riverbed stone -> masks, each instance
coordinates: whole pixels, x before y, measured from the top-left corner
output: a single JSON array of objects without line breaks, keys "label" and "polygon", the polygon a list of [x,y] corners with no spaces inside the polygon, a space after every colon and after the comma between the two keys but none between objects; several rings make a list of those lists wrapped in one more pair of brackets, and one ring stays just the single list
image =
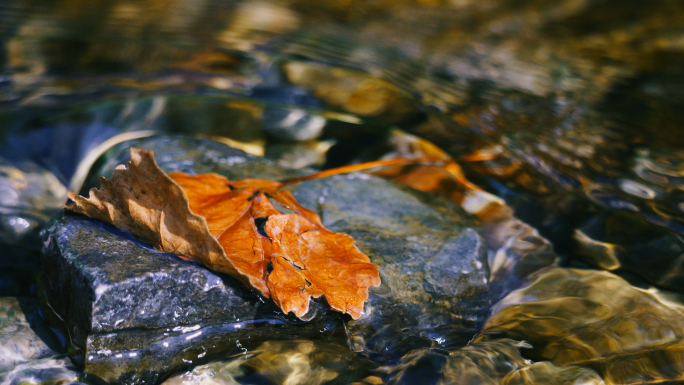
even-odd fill
[{"label": "riverbed stone", "polygon": [[[401,355],[406,349],[427,346],[450,347],[464,345],[481,327],[488,313],[489,303],[489,268],[484,241],[479,232],[479,223],[456,204],[439,195],[420,192],[387,180],[360,173],[353,173],[306,181],[290,189],[302,205],[317,212],[330,230],[351,235],[355,240],[357,247],[379,266],[382,283],[379,288],[372,288],[361,320],[346,319],[350,346],[357,351],[384,355]],[[91,181],[95,187],[95,175],[111,176],[114,166],[128,162],[130,146],[153,151],[160,167],[167,172],[177,170],[193,173],[215,172],[234,180],[248,177],[281,180],[312,172],[306,169],[293,170],[282,167],[267,159],[252,156],[222,144],[203,139],[164,135],[119,144],[103,156],[102,166],[91,173]]]},{"label": "riverbed stone", "polygon": [[269,341],[248,353],[198,366],[189,371],[174,376],[165,381],[163,385],[233,385],[237,383],[248,384],[277,384],[300,385],[345,384],[357,383],[365,378],[374,377],[372,371],[377,365],[367,358],[357,356],[344,346],[316,341]]},{"label": "riverbed stone", "polygon": [[32,162],[10,160],[0,157],[0,251],[0,296],[26,296],[31,294],[34,277],[40,270],[40,249],[39,232],[46,222],[57,213],[66,200],[67,189],[52,173]]},{"label": "riverbed stone", "polygon": [[547,360],[559,367],[577,366],[594,370],[608,384],[679,383],[684,379],[684,311],[680,294],[662,291],[653,287],[643,288],[633,286],[625,280],[610,272],[602,271],[551,267],[536,273],[530,285],[512,292],[492,308],[493,315],[487,322],[482,333],[475,338],[476,342],[495,341],[503,337],[527,341],[531,346],[525,356],[534,360]]},{"label": "riverbed stone", "polygon": [[4,385],[51,385],[55,384],[76,385],[86,385],[78,381],[81,376],[80,370],[72,363],[68,357],[63,356],[29,361],[17,365],[4,373],[0,372],[0,382]]},{"label": "riverbed stone", "polygon": [[[63,214],[52,222],[45,234],[44,267],[49,283],[50,301],[55,311],[66,316],[72,335],[82,351],[82,361],[88,373],[104,373],[108,381],[130,383],[155,378],[155,372],[165,372],[189,363],[200,363],[214,354],[266,340],[299,338],[313,340],[327,339],[337,341],[337,336],[346,332],[345,342],[355,350],[388,360],[416,347],[462,346],[480,329],[488,312],[488,269],[486,249],[475,220],[453,203],[436,195],[422,193],[380,178],[356,173],[305,182],[291,189],[304,206],[316,211],[330,230],[349,234],[355,238],[357,247],[381,268],[382,286],[371,290],[362,318],[357,321],[329,309],[324,301],[315,305],[319,312],[310,322],[299,322],[283,314],[270,302],[231,278],[217,275],[197,264],[154,250],[125,233],[93,220]],[[114,166],[128,162],[130,146],[153,151],[162,170],[195,173],[215,172],[234,180],[250,177],[280,180],[307,173],[311,170],[289,170],[263,158],[255,157],[213,141],[181,136],[159,136],[119,144],[103,155],[87,179],[86,187],[98,186],[96,175],[111,176]],[[138,368],[136,373],[123,374],[122,368]],[[119,374],[109,375],[115,366]]]},{"label": "riverbed stone", "polygon": [[43,327],[39,311],[38,300],[34,297],[1,297],[0,302],[0,372],[7,371],[22,363],[57,355],[58,344],[51,336],[45,327]]},{"label": "riverbed stone", "polygon": [[527,367],[530,363],[521,356],[520,349],[530,347],[523,342],[507,339],[501,339],[489,342],[476,343],[457,349],[449,351],[440,349],[417,349],[408,353],[396,364],[381,369],[388,374],[385,383],[397,385],[423,384],[440,385],[454,384],[465,385],[501,385],[506,377],[519,370]]},{"label": "riverbed stone", "polygon": [[34,297],[1,297],[0,302],[0,384],[6,385],[31,384],[45,384],[74,381],[78,379],[80,372],[70,361],[67,357],[59,354],[59,343],[43,324],[38,299]]},{"label": "riverbed stone", "polygon": [[340,318],[322,317],[311,323],[303,323],[284,316],[270,301],[266,301],[234,279],[216,274],[194,262],[185,261],[176,256],[158,251],[132,238],[129,234],[85,217],[62,214],[51,222],[44,233],[43,265],[45,273],[43,288],[51,308],[65,323],[65,332],[75,350],[74,358],[83,365],[87,374],[112,383],[139,383],[158,380],[159,375],[225,350],[239,350],[244,345],[274,338],[286,339],[295,338],[319,339],[329,337],[341,322]]}]

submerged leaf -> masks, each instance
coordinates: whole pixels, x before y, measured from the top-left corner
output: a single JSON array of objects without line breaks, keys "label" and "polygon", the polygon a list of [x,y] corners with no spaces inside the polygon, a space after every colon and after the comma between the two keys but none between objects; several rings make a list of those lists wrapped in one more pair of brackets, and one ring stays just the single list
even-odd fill
[{"label": "submerged leaf", "polygon": [[[137,237],[165,251],[181,255],[197,261],[212,269],[229,274],[244,281],[275,302],[286,313],[291,311],[300,319],[308,312],[310,299],[325,296],[332,308],[358,319],[362,315],[364,301],[368,298],[368,288],[380,285],[378,267],[356,248],[352,238],[344,234],[333,233],[325,228],[317,214],[301,206],[290,192],[281,190],[285,183],[256,179],[232,181],[215,174],[189,175],[177,172],[168,175],[156,166],[152,152],[131,148],[131,159],[127,168],[118,165],[111,180],[102,179],[101,190],[92,189],[88,199],[71,194],[75,204],[66,208],[129,231]],[[282,213],[271,203],[271,199],[293,211],[295,214]]]}]

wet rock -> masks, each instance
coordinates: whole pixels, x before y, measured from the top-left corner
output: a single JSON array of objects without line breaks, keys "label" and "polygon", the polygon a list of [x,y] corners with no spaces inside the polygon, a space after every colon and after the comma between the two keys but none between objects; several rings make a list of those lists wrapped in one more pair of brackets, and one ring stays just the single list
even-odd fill
[{"label": "wet rock", "polygon": [[88,375],[114,383],[139,383],[158,380],[161,374],[223,351],[236,350],[264,340],[299,338],[316,339],[329,338],[342,320],[338,318],[320,317],[317,322],[303,323],[288,320],[270,301],[266,301],[233,279],[219,276],[196,263],[184,261],[175,256],[157,251],[135,240],[125,233],[90,219],[61,214],[51,222],[44,233],[43,267],[45,274],[45,289],[51,309],[65,321],[65,334],[76,351],[74,358],[81,363]]},{"label": "wet rock", "polygon": [[[421,193],[385,180],[362,174],[350,174],[306,182],[295,187],[292,192],[304,206],[317,211],[328,228],[337,232],[344,232],[353,236],[359,249],[370,256],[372,261],[381,267],[382,287],[373,290],[367,303],[365,316],[359,321],[346,320],[350,342],[355,350],[394,356],[417,346],[462,346],[478,331],[487,315],[489,306],[488,289],[489,272],[485,247],[474,220],[454,203],[436,195]],[[219,143],[185,137],[160,136],[124,143],[107,152],[91,174],[90,185],[99,185],[97,175],[111,176],[112,168],[129,160],[128,147],[133,146],[154,151],[159,166],[166,171],[178,170],[193,173],[215,172],[233,179],[252,177],[271,179],[284,179],[307,172],[284,169],[268,160],[248,155]]]},{"label": "wet rock", "polygon": [[42,324],[38,300],[34,297],[2,297],[0,301],[0,383],[9,385],[30,384],[46,384],[71,381],[76,381],[81,372],[68,359],[58,355],[59,344]]},{"label": "wet rock", "polygon": [[530,349],[529,344],[508,339],[498,339],[487,342],[474,343],[459,349],[449,351],[436,349],[424,349],[410,352],[396,366],[384,367],[378,371],[388,373],[388,382],[394,384],[439,384],[480,385],[568,384],[605,385],[598,373],[588,368],[573,365],[558,367],[547,361],[533,363],[521,356],[521,349]]},{"label": "wet rock", "polygon": [[383,355],[398,356],[411,347],[422,346],[460,346],[466,343],[479,328],[488,313],[489,301],[488,293],[489,271],[484,241],[476,229],[476,223],[451,201],[436,195],[420,193],[389,181],[360,174],[351,174],[310,181],[300,186],[294,193],[297,198],[305,207],[316,208],[325,225],[333,231],[347,233],[354,238],[359,249],[369,255],[372,261],[380,267],[382,283],[378,289],[371,289],[365,310],[366,315],[357,321],[348,321],[351,347],[357,351],[368,351]]},{"label": "wet rock", "polygon": [[277,143],[266,146],[264,156],[275,161],[281,166],[294,169],[299,169],[307,167],[319,167],[326,163],[326,154],[335,141],[310,141],[308,142],[286,143]]},{"label": "wet rock", "polygon": [[56,341],[50,336],[46,328],[42,326],[42,321],[37,299],[33,297],[21,297],[17,298],[3,297],[0,301],[0,372],[8,371],[18,365],[35,360],[52,357],[58,354],[55,349],[58,349]]},{"label": "wet rock", "polygon": [[230,179],[241,179],[249,177],[258,177],[275,180],[286,179],[305,174],[306,172],[279,167],[269,160],[250,154],[215,141],[203,139],[196,139],[189,136],[177,135],[160,135],[154,137],[130,141],[118,144],[102,155],[94,165],[85,181],[81,194],[88,194],[89,189],[94,187],[99,188],[101,175],[110,178],[115,167],[120,164],[124,164],[130,160],[129,148],[132,146],[154,151],[156,163],[166,172],[179,171],[191,174],[198,173],[217,173],[225,176]]},{"label": "wet rock", "polygon": [[3,249],[0,259],[0,296],[18,296],[29,295],[34,276],[40,269],[40,260],[39,255],[40,245],[38,234],[43,225],[55,214],[66,200],[67,189],[52,173],[31,162],[10,162],[0,157],[0,245]]},{"label": "wet rock", "polygon": [[0,241],[12,246],[23,245],[36,249],[35,241],[41,226],[51,218],[66,200],[67,189],[53,174],[29,161],[12,163],[0,157]]},{"label": "wet rock", "polygon": [[506,376],[503,380],[502,385],[535,385],[537,384],[542,385],[546,384],[553,385],[605,385],[605,383],[595,371],[587,368],[571,365],[563,367],[558,367],[547,361],[532,364],[522,368]]},{"label": "wet rock", "polygon": [[305,110],[296,108],[286,108],[270,106],[263,111],[264,127],[265,132],[274,139],[281,141],[305,141],[317,139],[320,136],[327,121],[325,118],[317,114],[310,113]]},{"label": "wet rock", "polygon": [[0,380],[3,385],[50,385],[54,384],[85,385],[77,381],[81,375],[80,370],[75,366],[71,362],[68,358],[46,358],[48,359],[35,360],[20,364],[4,373],[0,372]]},{"label": "wet rock", "polygon": [[348,384],[372,376],[369,371],[376,366],[370,360],[357,357],[347,348],[339,345],[310,341],[269,341],[250,352],[230,359],[217,361],[196,367],[192,370],[168,379],[162,385],[205,385],[210,382],[216,385],[230,385],[238,383],[259,383],[301,385],[316,385],[332,383]]},{"label": "wet rock", "polygon": [[561,268],[550,268],[537,274],[533,283],[528,287],[514,291],[497,304],[483,331],[474,341],[483,341],[503,337],[525,340],[533,346],[526,356],[538,360],[548,360],[557,366],[577,365],[594,370],[608,383],[632,384],[681,380],[684,358],[682,305],[655,289],[644,290],[633,286],[610,272]]},{"label": "wet rock", "polygon": [[583,226],[575,230],[574,234],[575,246],[575,255],[595,267],[611,271],[624,270],[637,274],[646,280],[663,288],[679,292],[684,292],[684,259],[680,257],[684,252],[684,242],[679,236],[658,227],[647,225],[636,218],[619,213],[604,213],[594,217]]},{"label": "wet rock", "polygon": [[414,351],[408,354],[395,366],[382,368],[389,374],[389,383],[396,384],[422,384],[443,385],[456,383],[460,385],[498,385],[511,373],[522,368],[526,368],[530,363],[520,355],[519,349],[523,347],[530,347],[527,344],[507,339],[502,339],[494,341],[472,344],[456,350],[448,351],[437,349],[423,349]]}]

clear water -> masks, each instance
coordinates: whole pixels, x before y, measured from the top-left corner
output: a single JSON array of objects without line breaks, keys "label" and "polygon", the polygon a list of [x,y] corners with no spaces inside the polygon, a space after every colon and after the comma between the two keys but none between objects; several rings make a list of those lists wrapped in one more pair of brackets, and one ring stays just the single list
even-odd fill
[{"label": "clear water", "polygon": [[[520,255],[560,256],[559,266],[514,283],[493,272],[490,289],[499,295],[484,329],[467,347],[407,346],[404,357],[390,361],[354,353],[349,347],[312,341],[272,341],[237,356],[227,356],[167,380],[171,383],[416,383],[573,383],[662,383],[684,379],[681,304],[684,239],[683,73],[681,66],[684,10],[678,1],[583,2],[507,1],[241,1],[10,1],[0,4],[0,154],[2,241],[15,257],[2,263],[1,296],[33,296],[37,254],[36,232],[64,201],[67,188],[79,191],[90,164],[117,141],[160,133],[183,133],[210,137],[295,168],[327,168],[378,158],[387,152],[395,128],[431,141],[458,161],[470,181],[505,201],[515,214],[482,224],[490,249],[490,268],[501,273],[533,266],[516,265]],[[35,195],[15,193],[23,182]]]}]

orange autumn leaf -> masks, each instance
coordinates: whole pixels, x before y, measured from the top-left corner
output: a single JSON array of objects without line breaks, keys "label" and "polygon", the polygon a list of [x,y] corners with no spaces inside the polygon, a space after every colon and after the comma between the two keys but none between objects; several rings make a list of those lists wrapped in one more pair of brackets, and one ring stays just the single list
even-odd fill
[{"label": "orange autumn leaf", "polygon": [[[466,179],[461,168],[448,154],[432,143],[426,140],[399,130],[394,130],[390,135],[389,143],[394,150],[385,155],[388,159],[382,160],[390,165],[368,173],[386,178],[420,191],[438,193],[445,196],[458,204],[468,212],[475,215],[481,220],[492,221],[498,218],[511,215],[510,209],[503,200],[484,191]],[[422,162],[426,159],[442,159],[441,165],[436,165],[437,162]],[[412,164],[407,161],[412,158],[417,161]],[[388,163],[396,160],[395,164]]]},{"label": "orange autumn leaf", "polygon": [[[265,296],[273,299],[284,312],[292,312],[301,319],[308,312],[310,299],[325,296],[332,308],[358,319],[363,311],[363,303],[368,297],[368,288],[380,285],[378,267],[354,246],[354,240],[347,235],[331,232],[323,226],[317,214],[301,206],[290,192],[281,190],[287,183],[255,179],[232,181],[215,174],[188,175],[181,173],[166,174],[156,165],[152,152],[131,148],[131,159],[127,168],[122,165],[117,167],[112,178],[108,181],[103,178],[101,190],[92,189],[89,198],[69,194],[74,203],[66,208],[129,231],[135,236],[167,252],[178,254],[197,261],[212,269],[229,274],[249,284]],[[282,213],[272,204],[272,199],[295,213]]]},{"label": "orange autumn leaf", "polygon": [[[370,263],[370,259],[356,248],[351,237],[329,231],[322,224],[317,214],[302,207],[289,191],[278,191],[284,184],[267,180],[249,179],[234,182],[215,174],[190,175],[176,172],[168,174],[187,194],[191,211],[206,218],[210,233],[217,239],[224,249],[227,257],[242,275],[247,278],[250,284],[265,296],[273,299],[285,313],[292,312],[300,318],[308,312],[310,299],[324,295],[333,309],[349,314],[357,320],[363,311],[363,303],[368,297],[368,288],[381,284],[377,266]],[[295,212],[294,214],[283,214],[271,203],[271,199]]]}]

